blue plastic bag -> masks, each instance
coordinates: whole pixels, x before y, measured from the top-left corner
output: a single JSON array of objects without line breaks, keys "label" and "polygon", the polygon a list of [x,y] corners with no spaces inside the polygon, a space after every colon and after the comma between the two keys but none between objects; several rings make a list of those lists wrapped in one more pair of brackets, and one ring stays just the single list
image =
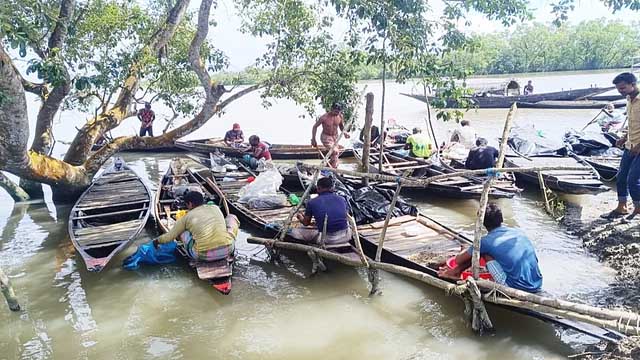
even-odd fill
[{"label": "blue plastic bag", "polygon": [[176,261],[175,251],[177,245],[175,241],[171,241],[171,242],[159,245],[156,250],[151,241],[140,245],[135,253],[123,260],[123,268],[127,270],[137,270],[141,264],[159,265],[172,263]]}]

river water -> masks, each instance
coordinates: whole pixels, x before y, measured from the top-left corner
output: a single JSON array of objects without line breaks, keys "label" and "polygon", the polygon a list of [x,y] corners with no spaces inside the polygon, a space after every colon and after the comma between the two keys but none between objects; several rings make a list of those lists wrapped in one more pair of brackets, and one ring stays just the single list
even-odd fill
[{"label": "river water", "polygon": [[[196,358],[278,359],[320,358],[337,359],[552,359],[566,357],[594,340],[574,332],[562,331],[540,321],[493,308],[488,309],[497,329],[495,336],[476,337],[464,322],[462,301],[413,281],[382,273],[382,296],[368,297],[366,274],[350,268],[334,265],[329,273],[309,278],[310,263],[306,257],[287,253],[285,267],[268,264],[262,248],[245,243],[252,229],[242,229],[237,248],[238,256],[232,295],[221,296],[180,265],[149,267],[132,273],[118,267],[124,257],[134,251],[134,245],[115,259],[103,273],[88,273],[70,243],[66,228],[70,205],[55,205],[50,201],[13,205],[7,194],[0,193],[0,265],[10,276],[24,309],[21,313],[0,312],[0,359],[38,359],[133,358],[185,359]],[[594,303],[614,279],[614,272],[583,250],[579,240],[545,214],[538,192],[528,191],[513,199],[500,200],[506,223],[523,229],[535,244],[544,278],[544,290],[558,296]],[[215,118],[189,138],[220,136],[234,122],[241,122],[246,135],[254,133],[273,143],[308,143],[313,119],[297,117],[304,111],[288,101],[279,101],[265,111],[257,93],[233,103],[221,118]],[[477,201],[417,197],[409,198],[425,213],[456,229],[472,233]],[[583,126],[598,110],[546,110],[518,109],[516,122],[534,125],[547,134],[561,136],[564,130]],[[425,105],[398,93],[420,89],[412,84],[389,84],[385,118],[393,117],[405,127],[424,126]],[[584,87],[593,84],[607,87],[615,73],[605,72],[518,76],[521,82],[531,78],[538,91]],[[124,154],[125,160],[141,175],[153,190],[174,154]],[[469,111],[465,116],[480,133],[494,142],[501,133],[507,109]],[[73,112],[62,114],[56,125],[56,137],[63,142],[72,139],[74,126],[80,126],[87,115]],[[615,200],[614,192],[597,195],[564,197],[585,207]],[[454,124],[436,122],[436,134],[441,142]],[[137,120],[129,119],[114,135],[135,132]],[[363,86],[380,98],[380,82],[364,82]],[[157,234],[151,225],[136,243],[148,241]],[[163,109],[158,109],[159,119],[156,129],[163,128]],[[66,147],[59,142],[55,153],[62,154]],[[378,107],[373,117],[379,118]]]}]

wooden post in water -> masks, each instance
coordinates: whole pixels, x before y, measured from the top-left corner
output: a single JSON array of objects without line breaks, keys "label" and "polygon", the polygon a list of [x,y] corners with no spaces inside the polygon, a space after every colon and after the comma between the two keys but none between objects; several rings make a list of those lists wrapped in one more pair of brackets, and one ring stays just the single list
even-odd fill
[{"label": "wooden post in water", "polygon": [[11,284],[10,279],[6,275],[0,267],[0,288],[2,292],[11,311],[20,311],[20,306],[15,293]]},{"label": "wooden post in water", "polygon": [[[366,96],[365,121],[363,130],[364,138],[363,152],[362,163],[363,172],[367,173],[369,172],[369,168],[371,141],[371,128],[373,120],[373,114],[374,108],[373,104],[374,100],[374,94],[370,92]],[[368,178],[363,178],[363,185],[368,186],[369,182]]]},{"label": "wooden post in water", "polygon": [[[472,270],[474,281],[467,281],[467,290],[471,300],[472,306],[467,305],[467,308],[472,307],[472,326],[473,330],[481,334],[486,329],[492,329],[493,327],[482,301],[479,297],[479,293],[475,281],[479,278],[480,242],[483,223],[490,190],[492,186],[495,175],[489,176],[484,184],[476,219],[474,235],[472,262]],[[499,156],[496,165],[497,168],[502,168],[506,151],[506,146],[511,125],[514,116],[517,109],[515,102],[508,113],[504,127],[500,147]]]}]

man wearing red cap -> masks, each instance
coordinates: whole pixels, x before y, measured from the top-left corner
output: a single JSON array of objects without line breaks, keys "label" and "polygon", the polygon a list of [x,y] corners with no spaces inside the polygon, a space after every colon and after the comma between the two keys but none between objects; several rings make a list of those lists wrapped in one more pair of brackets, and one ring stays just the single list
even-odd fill
[{"label": "man wearing red cap", "polygon": [[244,141],[244,136],[239,124],[238,123],[234,123],[232,129],[232,130],[227,131],[225,135],[224,141],[228,146],[235,147],[241,147],[241,146]]}]

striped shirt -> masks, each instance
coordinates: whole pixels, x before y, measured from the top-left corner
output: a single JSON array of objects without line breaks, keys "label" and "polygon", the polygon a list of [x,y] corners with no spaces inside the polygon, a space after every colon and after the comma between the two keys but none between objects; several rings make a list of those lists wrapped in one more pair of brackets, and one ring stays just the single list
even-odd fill
[{"label": "striped shirt", "polygon": [[158,243],[167,243],[179,237],[185,230],[190,232],[195,243],[193,247],[196,252],[203,252],[223,246],[228,246],[234,243],[234,238],[227,230],[225,219],[221,211],[217,206],[205,205],[201,205],[191,210],[177,221],[170,231],[158,238]]},{"label": "striped shirt", "polygon": [[640,95],[638,95],[632,100],[628,95],[627,100],[627,105],[628,127],[628,137],[625,145],[626,149],[631,150],[633,146],[640,144]]}]

